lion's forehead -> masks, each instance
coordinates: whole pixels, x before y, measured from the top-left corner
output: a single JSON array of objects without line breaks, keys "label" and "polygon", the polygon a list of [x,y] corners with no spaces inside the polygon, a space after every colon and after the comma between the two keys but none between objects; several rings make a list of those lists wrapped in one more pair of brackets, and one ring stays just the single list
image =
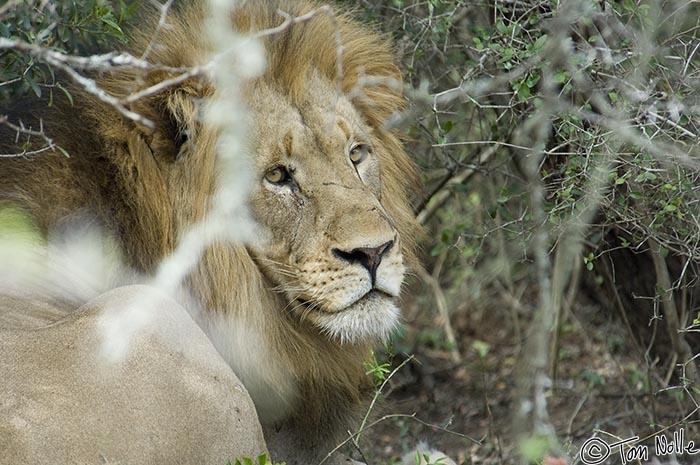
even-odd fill
[{"label": "lion's forehead", "polygon": [[368,140],[372,133],[371,128],[366,125],[359,113],[345,96],[324,91],[321,84],[309,87],[309,91],[304,100],[295,102],[291,97],[263,81],[252,87],[248,94],[250,110],[250,125],[257,154],[263,157],[258,161],[263,164],[270,161],[264,156],[284,155],[284,148],[291,148],[291,154],[301,158],[308,155],[315,150],[330,156],[343,149],[349,140],[356,139]]}]

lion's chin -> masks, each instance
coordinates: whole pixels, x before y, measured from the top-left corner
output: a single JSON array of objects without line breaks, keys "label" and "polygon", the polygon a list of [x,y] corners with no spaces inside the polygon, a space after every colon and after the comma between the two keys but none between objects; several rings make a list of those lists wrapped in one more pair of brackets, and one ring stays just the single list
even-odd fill
[{"label": "lion's chin", "polygon": [[341,344],[358,343],[376,340],[387,340],[399,323],[400,311],[390,296],[379,291],[372,291],[345,309],[335,312],[328,312],[318,308],[310,312],[305,316],[326,335],[329,339],[337,341]]}]

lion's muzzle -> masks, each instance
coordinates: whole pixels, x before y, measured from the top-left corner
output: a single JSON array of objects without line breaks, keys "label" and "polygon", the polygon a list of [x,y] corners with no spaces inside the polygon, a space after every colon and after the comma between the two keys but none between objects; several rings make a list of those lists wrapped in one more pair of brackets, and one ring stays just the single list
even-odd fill
[{"label": "lion's muzzle", "polygon": [[370,274],[371,281],[373,288],[376,282],[376,275],[377,269],[386,253],[394,246],[394,239],[384,243],[377,247],[362,247],[356,248],[348,252],[335,248],[332,251],[335,256],[352,264],[357,263],[361,264]]}]

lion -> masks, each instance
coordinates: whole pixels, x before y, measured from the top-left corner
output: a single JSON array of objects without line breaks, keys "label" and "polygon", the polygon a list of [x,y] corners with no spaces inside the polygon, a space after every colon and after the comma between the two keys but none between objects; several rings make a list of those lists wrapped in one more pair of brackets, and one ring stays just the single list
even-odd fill
[{"label": "lion", "polygon": [[[250,155],[254,167],[253,186],[246,203],[258,227],[255,241],[242,245],[220,241],[210,244],[185,283],[198,309],[195,318],[243,383],[254,401],[272,457],[293,464],[316,463],[358,425],[374,387],[363,366],[375,344],[389,336],[399,321],[398,302],[407,270],[417,266],[416,241],[421,231],[413,213],[411,199],[420,186],[417,168],[405,151],[398,131],[384,126],[388,118],[406,107],[390,39],[343,13],[321,14],[261,39],[267,55],[267,70],[242,88],[249,111]],[[0,160],[0,203],[27,211],[44,235],[60,228],[74,217],[87,214],[115,240],[127,265],[144,274],[152,273],[163,259],[172,253],[184,231],[205,218],[218,185],[217,132],[199,118],[201,108],[216,92],[214,84],[201,75],[133,103],[129,108],[156,123],[153,130],[136,123],[74,85],[71,103],[57,98],[50,109],[44,101],[13,110],[9,118],[38,129],[41,118],[47,135],[70,154],[52,153]],[[143,23],[131,30],[129,51],[137,56],[150,46],[149,61],[173,68],[201,65],[209,58],[203,23],[207,13],[203,1],[193,1],[175,8],[151,45],[158,12],[145,10]],[[321,6],[311,1],[283,1],[245,2],[232,13],[232,25],[242,33],[272,29],[284,22],[280,10],[298,18]],[[136,70],[121,70],[95,77],[99,85],[114,95],[123,96],[172,76],[165,71],[150,72],[136,79]],[[0,153],[19,153],[23,149],[42,146],[43,141],[2,130]],[[338,66],[338,36],[342,41],[342,67]],[[372,86],[363,86],[365,76],[374,78]]]}]

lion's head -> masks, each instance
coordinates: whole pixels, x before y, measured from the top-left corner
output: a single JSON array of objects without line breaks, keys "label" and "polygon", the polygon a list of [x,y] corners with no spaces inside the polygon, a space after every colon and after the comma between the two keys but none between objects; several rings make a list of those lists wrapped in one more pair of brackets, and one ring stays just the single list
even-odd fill
[{"label": "lion's head", "polygon": [[398,310],[394,302],[398,298],[405,271],[402,249],[402,234],[382,200],[383,196],[395,196],[382,185],[382,168],[391,153],[379,135],[347,97],[339,96],[333,82],[312,74],[299,102],[294,102],[264,81],[255,83],[250,90],[254,132],[253,143],[257,170],[250,202],[255,218],[263,228],[263,234],[250,246],[256,261],[275,287],[285,295],[290,311],[321,329],[324,334],[341,342],[354,342],[368,338],[385,337],[397,322]]}]

